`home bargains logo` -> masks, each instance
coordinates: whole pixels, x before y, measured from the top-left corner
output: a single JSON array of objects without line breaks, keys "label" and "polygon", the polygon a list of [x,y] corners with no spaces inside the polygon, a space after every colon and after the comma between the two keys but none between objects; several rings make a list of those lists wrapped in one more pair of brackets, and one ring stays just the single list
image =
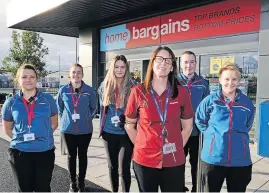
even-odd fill
[{"label": "home bargains logo", "polygon": [[118,49],[129,48],[162,44],[180,41],[211,37],[254,31],[258,31],[259,29],[261,5],[259,0],[230,0],[192,9],[147,19],[108,28],[101,30],[101,51],[106,51]]}]

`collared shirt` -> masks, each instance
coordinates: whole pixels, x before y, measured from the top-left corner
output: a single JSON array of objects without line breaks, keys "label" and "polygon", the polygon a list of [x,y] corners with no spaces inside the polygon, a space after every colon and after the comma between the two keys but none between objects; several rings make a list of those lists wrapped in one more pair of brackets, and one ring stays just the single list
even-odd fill
[{"label": "collared shirt", "polygon": [[[137,135],[135,139],[133,158],[133,160],[137,163],[148,167],[157,168],[178,166],[185,163],[185,158],[182,139],[181,128],[181,119],[189,119],[193,117],[190,99],[186,91],[182,86],[178,86],[179,95],[175,99],[169,98],[169,101],[167,115],[165,126],[168,132],[168,139],[169,143],[175,143],[177,151],[173,153],[177,162],[174,161],[173,154],[163,154],[163,149],[162,123],[152,96],[150,92],[144,92],[142,83],[141,84],[132,88],[132,89],[125,112],[125,117],[132,119],[138,118],[137,129]],[[159,96],[155,93],[157,101],[162,112],[164,112],[166,102],[167,90]]]},{"label": "collared shirt", "polygon": [[[120,127],[119,124],[116,126],[112,123],[111,118],[115,116],[116,114],[116,105],[114,104],[110,104],[107,106],[106,107],[106,112],[103,112],[104,108],[103,104],[104,84],[104,82],[102,82],[98,90],[99,95],[100,111],[100,133],[101,135],[102,131],[113,134],[126,135],[126,133],[125,129]],[[134,86],[133,82],[131,81],[129,81],[125,89],[125,104],[126,104],[128,100],[128,98],[130,94],[130,90],[132,86]],[[124,114],[125,109],[125,105],[124,106],[117,109],[117,115],[120,116],[120,115]],[[116,97],[112,95],[112,101],[115,100],[113,97]]]},{"label": "collared shirt", "polygon": [[50,94],[44,93],[38,91],[34,101],[34,118],[33,116],[30,132],[35,134],[35,140],[31,141],[24,141],[24,134],[27,134],[29,132],[28,123],[28,115],[22,99],[23,96],[21,90],[18,93],[6,100],[3,106],[2,111],[3,120],[11,122],[14,122],[13,131],[12,130],[13,136],[10,145],[10,147],[26,152],[41,152],[53,149],[54,148],[53,131],[51,126],[51,122],[50,118],[58,113],[57,107],[54,99]]}]

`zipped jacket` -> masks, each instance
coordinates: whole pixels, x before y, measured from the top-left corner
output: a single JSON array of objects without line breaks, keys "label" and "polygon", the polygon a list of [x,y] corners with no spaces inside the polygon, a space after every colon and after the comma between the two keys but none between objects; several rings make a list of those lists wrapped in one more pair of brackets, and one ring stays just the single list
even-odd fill
[{"label": "zipped jacket", "polygon": [[[207,82],[204,78],[200,76],[195,73],[194,74],[191,80],[188,80],[188,79],[181,71],[178,75],[179,84],[185,88],[190,97],[192,105],[193,112],[195,113],[198,106],[203,99],[210,94],[209,87],[208,83]],[[195,119],[193,119],[194,123],[193,124],[193,129],[191,135],[192,136],[198,136],[199,132],[195,124]]]},{"label": "zipped jacket", "polygon": [[[73,91],[72,84],[70,83],[60,88],[57,97],[57,104],[59,112],[60,120],[60,131],[64,133],[75,134],[87,134],[92,133],[93,129],[92,120],[96,112],[97,106],[97,95],[93,88],[83,82],[82,81],[82,85],[78,94]],[[81,117],[75,121],[72,119],[72,115],[76,112]],[[78,99],[76,111],[74,105],[74,101],[75,103]]]},{"label": "zipped jacket", "polygon": [[223,96],[222,91],[220,90],[206,97],[200,104],[197,109],[195,117],[196,124],[198,128],[203,134],[204,137],[203,142],[203,147],[201,155],[202,160],[207,163],[222,166],[247,166],[252,164],[251,159],[249,145],[249,132],[252,126],[254,118],[254,106],[251,100],[238,89],[236,89],[237,94],[235,100],[231,101]]}]

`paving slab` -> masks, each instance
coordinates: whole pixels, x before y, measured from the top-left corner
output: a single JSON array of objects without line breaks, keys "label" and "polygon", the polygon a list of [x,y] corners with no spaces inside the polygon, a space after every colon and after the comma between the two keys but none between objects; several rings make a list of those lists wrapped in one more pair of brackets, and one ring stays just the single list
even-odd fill
[{"label": "paving slab", "polygon": [[[88,149],[88,167],[86,177],[87,180],[96,184],[106,189],[110,190],[110,184],[108,172],[107,159],[105,150],[102,139],[98,137],[98,128],[99,120],[97,119],[93,119],[94,130],[92,138],[90,145]],[[253,164],[253,171],[252,180],[249,185],[247,189],[248,192],[256,192],[254,191],[263,192],[269,192],[269,158],[264,158],[258,155],[257,154],[257,145],[250,144],[250,148]],[[67,169],[67,155],[61,155],[61,136],[59,130],[54,131],[55,146],[56,148],[55,153],[56,157],[55,164],[63,168]],[[191,191],[191,178],[190,165],[187,156],[186,169],[186,185]],[[131,186],[131,192],[138,192],[138,188],[134,173],[131,168],[132,181]],[[7,140],[9,140],[2,131],[0,123],[0,138]],[[227,192],[226,185],[224,182],[222,192]]]}]

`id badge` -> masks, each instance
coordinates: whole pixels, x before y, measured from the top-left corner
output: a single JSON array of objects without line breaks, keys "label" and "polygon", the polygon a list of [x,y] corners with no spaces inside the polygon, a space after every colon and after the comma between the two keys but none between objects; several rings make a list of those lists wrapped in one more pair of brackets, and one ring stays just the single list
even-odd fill
[{"label": "id badge", "polygon": [[75,113],[73,114],[72,115],[72,120],[75,120],[73,121],[80,119],[80,115]]},{"label": "id badge", "polygon": [[23,135],[24,137],[24,141],[30,141],[35,140],[35,137],[34,133],[28,133]]},{"label": "id badge", "polygon": [[120,122],[119,117],[120,116],[114,116],[111,118],[111,122],[116,125]]},{"label": "id badge", "polygon": [[168,154],[173,153],[177,151],[176,148],[176,147],[175,143],[165,143],[163,147],[163,154]]}]

